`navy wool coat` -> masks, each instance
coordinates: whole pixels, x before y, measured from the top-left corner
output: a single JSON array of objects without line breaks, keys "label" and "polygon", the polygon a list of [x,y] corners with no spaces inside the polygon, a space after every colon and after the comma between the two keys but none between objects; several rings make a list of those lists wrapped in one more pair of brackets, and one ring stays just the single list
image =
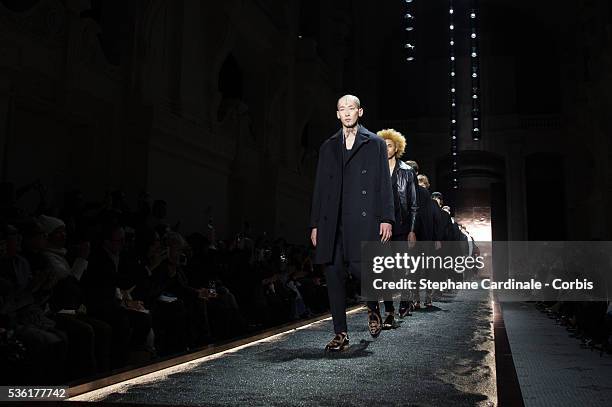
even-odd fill
[{"label": "navy wool coat", "polygon": [[334,246],[340,211],[343,231],[344,261],[361,262],[361,241],[380,241],[380,222],[394,223],[394,207],[386,144],[384,140],[360,125],[353,146],[345,163],[342,155],[343,143],[342,129],[325,141],[320,147],[311,212],[310,228],[317,228],[317,241],[314,264],[332,263],[334,251]]}]

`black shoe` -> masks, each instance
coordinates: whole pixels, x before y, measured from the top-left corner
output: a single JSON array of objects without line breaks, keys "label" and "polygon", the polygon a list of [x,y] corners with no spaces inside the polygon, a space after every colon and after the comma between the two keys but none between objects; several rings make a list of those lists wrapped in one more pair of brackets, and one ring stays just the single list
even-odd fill
[{"label": "black shoe", "polygon": [[374,311],[368,310],[368,326],[371,336],[375,338],[378,337],[382,329],[382,318],[379,310]]},{"label": "black shoe", "polygon": [[339,333],[326,345],[325,350],[327,352],[338,352],[343,350],[349,347],[349,338],[347,333]]},{"label": "black shoe", "polygon": [[428,308],[433,307],[433,305],[432,301],[426,301],[424,304],[425,307]]},{"label": "black shoe", "polygon": [[395,320],[394,313],[389,313],[384,320],[382,329],[387,330],[397,328],[397,326]]}]

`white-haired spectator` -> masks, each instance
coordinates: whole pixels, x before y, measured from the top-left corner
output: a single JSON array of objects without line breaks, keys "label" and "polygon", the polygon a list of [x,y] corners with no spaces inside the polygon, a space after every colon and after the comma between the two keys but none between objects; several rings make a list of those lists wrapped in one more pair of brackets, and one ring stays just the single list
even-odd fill
[{"label": "white-haired spectator", "polygon": [[90,252],[90,247],[89,242],[84,242],[78,247],[78,251],[72,265],[66,260],[67,250],[65,247],[66,243],[66,224],[60,219],[48,216],[42,215],[37,219],[43,231],[47,236],[47,246],[45,254],[58,278],[60,279],[72,276],[78,280],[80,280],[88,265],[88,259]]}]

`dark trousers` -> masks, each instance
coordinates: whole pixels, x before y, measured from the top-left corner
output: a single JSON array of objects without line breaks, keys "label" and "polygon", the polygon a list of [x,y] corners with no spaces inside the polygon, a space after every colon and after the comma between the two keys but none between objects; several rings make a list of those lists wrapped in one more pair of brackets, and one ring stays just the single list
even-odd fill
[{"label": "dark trousers", "polygon": [[[338,227],[336,235],[333,260],[325,266],[325,274],[327,285],[330,309],[333,321],[335,333],[347,332],[346,309],[346,275],[345,267],[348,266],[348,270],[354,279],[361,281],[361,262],[349,262],[344,260],[342,228]],[[378,310],[378,301],[369,301],[367,304],[370,310]]]},{"label": "dark trousers", "polygon": [[187,311],[182,299],[177,300],[169,303],[158,301],[154,302],[151,306],[153,328],[155,333],[156,348],[160,356],[162,356],[185,351],[188,343],[189,337],[187,329]]},{"label": "dark trousers", "polygon": [[[54,328],[48,328],[44,329],[31,324],[27,324],[18,327],[15,332],[16,336],[25,346],[26,351],[24,359],[16,361],[16,370],[6,376],[8,379],[7,384],[41,385],[48,384],[58,385],[69,380],[65,377],[68,340],[66,334],[59,330]],[[0,374],[0,377],[4,377],[4,374]]]},{"label": "dark trousers", "polygon": [[[389,313],[393,313],[395,310],[394,306],[394,302],[391,300],[387,300],[389,301],[384,301],[384,304],[385,312]],[[408,233],[401,233],[403,234],[398,234],[392,235],[391,240],[392,241],[407,241],[407,239]],[[402,300],[400,304],[400,309],[403,307],[407,307],[407,301],[403,300]]]},{"label": "dark trousers", "polygon": [[70,379],[74,379],[87,377],[96,373],[108,371],[110,367],[110,348],[112,333],[111,326],[104,322],[85,315],[76,315],[56,314],[55,319],[57,328],[66,333],[68,338],[68,363]]},{"label": "dark trousers", "polygon": [[137,311],[127,309],[117,304],[105,304],[105,306],[91,309],[90,315],[97,319],[104,321],[111,326],[112,330],[111,357],[111,368],[116,368],[124,366],[127,363],[130,350],[140,350],[144,349],[147,337],[152,326],[151,315]]}]

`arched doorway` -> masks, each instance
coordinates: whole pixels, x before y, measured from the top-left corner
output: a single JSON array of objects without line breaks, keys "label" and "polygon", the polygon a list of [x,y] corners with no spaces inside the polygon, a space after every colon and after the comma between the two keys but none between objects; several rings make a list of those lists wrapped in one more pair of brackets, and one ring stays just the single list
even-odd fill
[{"label": "arched doorway", "polygon": [[[505,159],[499,155],[484,151],[461,151],[460,156],[460,167],[457,173],[452,171],[452,161],[449,155],[438,161],[437,170],[437,184],[441,191],[446,191],[444,200],[451,210],[458,222],[463,224],[470,229],[475,239],[487,241],[507,239],[507,225],[505,187]],[[458,178],[460,188],[452,189],[453,178]]]},{"label": "arched doorway", "polygon": [[[506,169],[504,157],[487,151],[461,151],[459,172],[452,172],[452,160],[450,156],[446,156],[438,162],[437,169],[438,178],[437,183],[445,193],[445,204],[449,205],[456,221],[465,226],[480,248],[482,253],[493,257],[485,260],[486,268],[482,273],[497,279],[502,279],[508,275],[508,263],[507,250],[494,250],[492,242],[505,242],[508,237],[508,228],[506,190]],[[453,178],[457,178],[459,182],[459,189],[452,189]],[[505,243],[495,243],[498,248]]]}]

